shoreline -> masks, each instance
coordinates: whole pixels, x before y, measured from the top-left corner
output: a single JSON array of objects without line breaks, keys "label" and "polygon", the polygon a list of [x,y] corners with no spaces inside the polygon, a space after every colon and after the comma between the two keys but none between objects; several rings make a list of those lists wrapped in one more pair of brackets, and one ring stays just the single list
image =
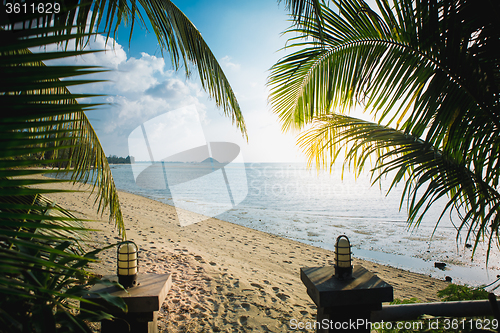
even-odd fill
[{"label": "shoreline", "polygon": [[[277,332],[288,331],[291,319],[305,322],[315,320],[316,307],[307,294],[306,289],[300,279],[300,267],[313,267],[333,265],[334,252],[213,218],[181,228],[176,218],[175,208],[157,201],[123,191],[118,191],[128,239],[136,242],[140,250],[139,271],[143,273],[173,273],[173,285],[159,313],[158,323],[161,331],[214,331],[235,332],[240,331]],[[425,302],[438,301],[437,292],[446,287],[449,283],[427,276],[355,258],[353,265],[361,265],[394,287],[394,298],[405,299],[415,297]],[[114,226],[108,222],[107,216],[98,216],[93,206],[93,198],[84,192],[69,193],[55,193],[48,196],[80,217],[91,219],[97,222],[86,222],[87,227],[102,230],[90,233],[97,246],[118,242],[120,238]],[[90,266],[93,272],[103,275],[115,274],[116,266],[116,248],[101,253],[102,262]],[[52,186],[84,190],[85,186],[73,186],[69,183]]]},{"label": "shoreline", "polygon": [[[216,217],[217,218],[256,230],[333,251],[332,235],[347,234],[352,242],[354,255],[365,260],[429,276],[443,281],[451,277],[454,283],[472,286],[489,285],[496,282],[496,277],[500,272],[498,264],[499,254],[494,251],[490,254],[490,260],[487,265],[485,244],[480,244],[472,261],[471,257],[472,253],[470,246],[461,248],[457,241],[450,241],[456,237],[455,233],[451,234],[447,227],[439,229],[434,233],[434,224],[429,227],[428,223],[419,227],[417,235],[406,227],[402,227],[397,214],[388,218],[392,222],[386,227],[378,220],[374,219],[373,234],[366,232],[366,228],[370,228],[370,216],[363,220],[363,215],[352,217],[352,224],[350,218],[352,211],[341,219],[332,211],[320,217],[326,221],[322,225],[315,223],[316,217],[299,212],[299,218],[294,214],[289,213],[287,204],[275,206],[279,199],[274,203],[276,193],[270,196],[266,193],[263,197],[271,199],[271,205],[264,210],[255,209],[259,204],[249,191],[247,204]],[[150,191],[142,191],[132,186],[136,190],[128,190],[128,186],[119,190],[175,206],[172,199]],[[196,205],[191,207],[188,199],[183,207],[189,211],[201,213]],[[119,184],[130,176],[116,170]],[[283,171],[283,166],[276,168],[281,171],[275,177],[279,178],[283,176],[282,172],[290,172],[289,168]],[[112,164],[111,169],[125,170],[118,164]],[[215,217],[217,213],[208,210],[205,214]],[[434,267],[436,262],[447,266],[439,268]],[[250,174],[253,185],[257,174]],[[381,206],[388,204],[381,197]],[[338,191],[346,191],[344,184]],[[287,223],[287,218],[297,223]],[[373,192],[368,197],[373,201]],[[264,186],[268,184],[256,184]],[[356,188],[356,184],[351,184]]]},{"label": "shoreline", "polygon": [[[444,281],[447,277],[451,277],[453,283],[475,287],[483,285],[489,285],[497,280],[499,271],[497,266],[491,264],[488,266],[479,265],[473,261],[466,263],[458,261],[452,258],[436,258],[431,255],[425,259],[397,253],[362,249],[353,244],[353,256],[361,260],[379,264],[403,270],[428,276],[435,279]],[[322,241],[316,244],[278,234],[246,225],[233,222],[226,220],[221,220],[225,222],[242,226],[250,229],[297,242],[300,244],[308,245],[333,252],[333,243],[329,246],[325,246]],[[149,199],[173,207],[169,204],[150,196],[137,194],[133,192],[122,189],[118,192],[123,192]],[[440,269],[436,268],[434,264],[436,262],[445,263],[445,267]],[[193,215],[198,213],[190,212]]]}]

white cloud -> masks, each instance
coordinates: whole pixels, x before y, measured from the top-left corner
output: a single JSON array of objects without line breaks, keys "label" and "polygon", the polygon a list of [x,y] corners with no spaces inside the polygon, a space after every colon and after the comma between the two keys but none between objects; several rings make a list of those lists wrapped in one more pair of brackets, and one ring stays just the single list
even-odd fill
[{"label": "white cloud", "polygon": [[112,69],[117,69],[119,65],[127,60],[127,56],[126,53],[121,45],[117,43],[110,37],[106,44],[106,38],[101,35],[97,35],[96,37],[91,39],[88,45],[84,50],[105,50],[101,52],[91,53],[80,57],[76,57],[77,62],[90,65],[97,64],[104,67]]},{"label": "white cloud", "polygon": [[[89,91],[104,91],[108,93],[118,94],[123,93],[140,93],[159,82],[154,75],[167,76],[172,76],[170,71],[164,72],[165,62],[163,58],[159,58],[145,53],[141,53],[141,58],[128,58],[126,53],[121,45],[110,37],[106,43],[106,36],[99,35],[90,39],[84,50],[93,50],[102,52],[88,53],[80,56],[55,60],[49,62],[46,64],[64,65],[100,66],[110,71],[85,77],[95,79],[106,80],[109,82],[93,85],[91,90],[88,86],[77,86],[69,89],[74,92]],[[60,45],[52,44],[42,49],[38,50],[38,52],[62,50]],[[71,40],[68,49],[71,50],[75,48],[75,41]]]},{"label": "white cloud", "polygon": [[159,83],[152,86],[144,92],[148,95],[167,100],[172,99],[176,99],[180,97],[183,97],[190,94],[190,90],[188,86],[187,86],[180,80],[175,78],[171,78]]},{"label": "white cloud", "polygon": [[186,106],[194,106],[200,110],[199,115],[202,120],[205,116],[205,107],[196,97],[192,96],[190,90],[187,90],[182,93],[178,93],[176,97],[171,99],[165,98],[159,98],[145,94],[141,95],[137,98],[131,98],[122,95],[116,96],[110,96],[107,101],[114,104],[112,109],[113,117],[109,117],[104,129],[108,133],[115,131],[120,130],[124,133],[131,130],[138,124],[149,120],[157,115]]},{"label": "white cloud", "polygon": [[117,71],[112,72],[111,77],[115,88],[120,92],[143,92],[158,83],[158,81],[155,76],[156,74],[163,75],[164,71],[165,63],[163,58],[158,58],[145,53],[141,53],[141,58],[139,59],[131,58],[118,64]]},{"label": "white cloud", "polygon": [[206,144],[204,133],[200,122],[198,113],[195,107],[191,106],[181,108],[164,113],[144,123],[144,127],[148,137],[155,160],[159,160],[186,150]]},{"label": "white cloud", "polygon": [[241,66],[239,66],[241,65],[231,61],[232,59],[231,57],[226,55],[220,60],[221,66],[222,64],[223,69],[228,70],[238,71],[239,70]]},{"label": "white cloud", "polygon": [[[101,52],[89,53],[80,56],[49,61],[47,64],[62,65],[73,65],[102,66],[111,69],[117,69],[119,64],[127,60],[127,56],[121,45],[115,42],[113,38],[109,38],[106,44],[106,37],[97,34],[95,37],[90,38],[84,50],[88,51],[90,50],[99,51]],[[60,51],[64,49],[63,46],[55,44],[50,44],[38,49],[33,49],[34,52],[46,52]],[[75,41],[73,38],[68,45],[67,50],[75,50]]]},{"label": "white cloud", "polygon": [[[52,65],[77,65],[106,67],[110,71],[87,76],[86,79],[97,79],[104,80],[108,82],[70,87],[71,91],[75,93],[90,92],[99,92],[110,95],[105,101],[113,106],[100,114],[100,130],[108,134],[127,135],[138,123],[142,123],[162,113],[189,105],[194,105],[200,112],[201,119],[206,122],[206,106],[198,100],[201,89],[196,82],[186,83],[176,77],[173,71],[165,69],[165,60],[143,52],[140,58],[128,58],[122,46],[111,38],[106,42],[105,36],[98,35],[91,39],[84,50],[104,50],[106,51],[87,54],[80,56],[52,61]],[[57,45],[50,45],[39,52],[61,50]],[[75,47],[74,40],[69,46],[70,49]]]}]

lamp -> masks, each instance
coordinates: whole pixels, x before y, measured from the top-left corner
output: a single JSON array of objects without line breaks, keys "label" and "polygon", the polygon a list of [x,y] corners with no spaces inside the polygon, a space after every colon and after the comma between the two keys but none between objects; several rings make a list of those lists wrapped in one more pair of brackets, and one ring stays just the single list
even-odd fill
[{"label": "lamp", "polygon": [[351,255],[352,255],[350,242],[346,235],[342,235],[337,238],[335,246],[335,277],[339,279],[348,279],[352,278],[352,271],[353,271]]},{"label": "lamp", "polygon": [[119,244],[117,250],[117,269],[118,281],[123,287],[128,288],[137,285],[138,261],[138,256],[137,258],[138,250],[137,245],[131,241],[124,241]]}]

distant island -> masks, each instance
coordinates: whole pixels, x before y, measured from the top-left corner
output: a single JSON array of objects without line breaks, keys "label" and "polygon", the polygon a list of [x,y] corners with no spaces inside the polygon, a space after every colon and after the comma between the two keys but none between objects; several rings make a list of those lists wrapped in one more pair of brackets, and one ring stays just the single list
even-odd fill
[{"label": "distant island", "polygon": [[215,159],[210,157],[206,159],[201,162],[202,163],[213,163],[220,164],[220,162],[219,162]]},{"label": "distant island", "polygon": [[126,158],[122,157],[119,157],[115,155],[110,155],[107,159],[109,164],[129,164],[134,163],[134,157],[127,156]]}]

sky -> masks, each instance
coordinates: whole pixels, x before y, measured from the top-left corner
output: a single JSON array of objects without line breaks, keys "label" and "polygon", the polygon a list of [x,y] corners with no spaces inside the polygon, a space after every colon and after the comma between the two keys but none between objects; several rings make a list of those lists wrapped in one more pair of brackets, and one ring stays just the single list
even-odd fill
[{"label": "sky", "polygon": [[[239,144],[244,162],[306,162],[305,157],[296,145],[296,133],[283,133],[277,116],[273,114],[267,101],[268,93],[266,82],[270,67],[286,53],[280,49],[284,47],[288,37],[281,35],[290,24],[285,5],[272,0],[233,1],[211,0],[176,0],[175,4],[184,12],[199,30],[221,65],[238,99],[248,131],[248,142],[243,139],[239,131],[207,95],[203,90],[196,74],[187,79],[183,68],[176,72],[172,68],[169,55],[165,52],[163,57],[151,27],[147,30],[137,24],[129,45],[129,27],[122,27],[115,39],[110,39],[105,45],[105,37],[101,35],[91,41],[86,49],[105,49],[108,51],[57,61],[57,64],[78,64],[103,66],[111,71],[94,76],[109,81],[70,88],[72,92],[90,92],[109,95],[104,100],[112,105],[98,110],[86,112],[107,155],[129,156],[129,136],[145,122],[153,123],[167,112],[194,107],[197,111],[206,142],[221,141]],[[187,135],[183,140],[186,147],[197,147],[200,142],[198,135],[192,141]]]}]

